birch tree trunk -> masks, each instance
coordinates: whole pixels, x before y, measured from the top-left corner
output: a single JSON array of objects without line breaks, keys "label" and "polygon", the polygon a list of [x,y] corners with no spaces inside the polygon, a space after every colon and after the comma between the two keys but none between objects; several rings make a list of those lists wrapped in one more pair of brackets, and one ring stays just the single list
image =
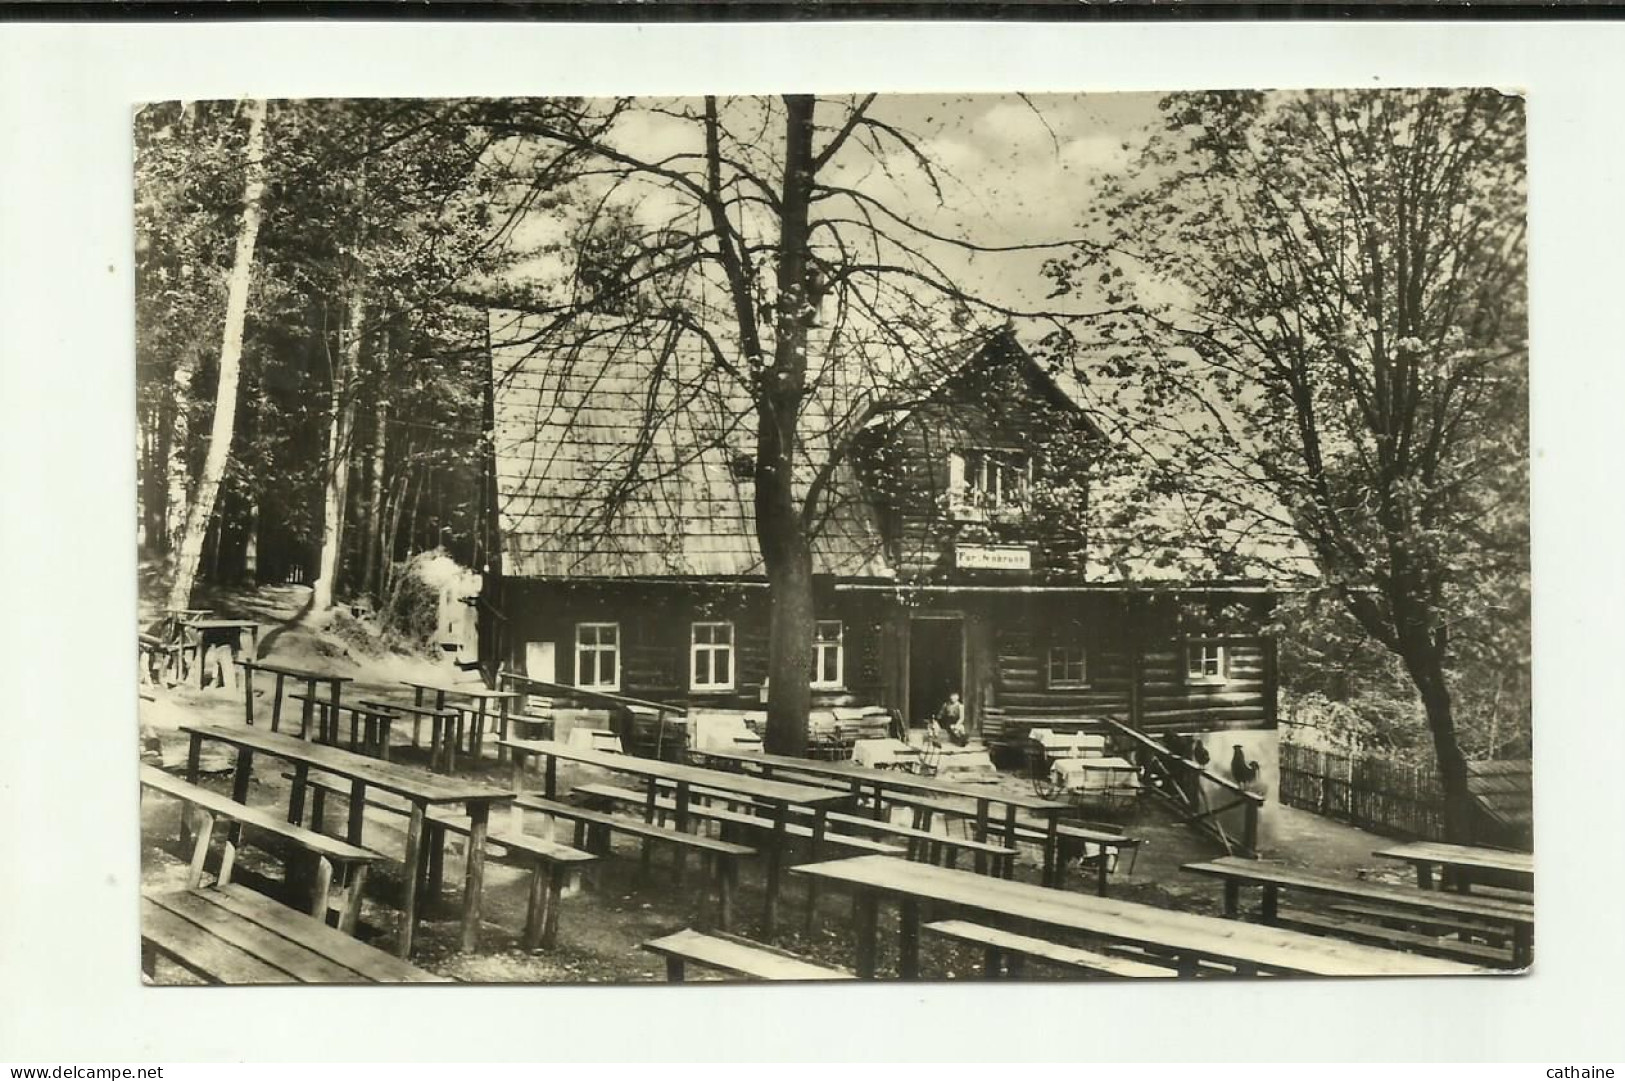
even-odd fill
[{"label": "birch tree trunk", "polygon": [[384,478],[386,462],[388,402],[381,388],[374,409],[374,427],[365,531],[360,588],[378,598],[382,596],[381,584],[375,581],[376,574],[384,530]]},{"label": "birch tree trunk", "polygon": [[326,479],[323,504],[323,524],[318,576],[313,588],[313,611],[321,612],[332,607],[343,542],[356,410],[355,379],[360,366],[364,321],[364,292],[358,281],[353,287],[346,317],[345,338],[340,351],[339,368],[334,372],[332,414],[329,430]]},{"label": "birch tree trunk", "polygon": [[177,551],[181,549],[189,510],[188,489],[189,485],[190,415],[191,388],[199,358],[199,349],[187,347],[176,360],[170,391],[172,402],[169,414],[165,456],[166,502],[164,551]]},{"label": "birch tree trunk", "polygon": [[247,299],[252,275],[254,251],[261,222],[261,208],[265,184],[264,133],[267,105],[264,100],[250,100],[245,109],[249,124],[243,209],[228,290],[212,425],[204,465],[194,497],[189,504],[168,604],[172,610],[189,606],[207,527],[211,519],[229,458],[233,438]]}]

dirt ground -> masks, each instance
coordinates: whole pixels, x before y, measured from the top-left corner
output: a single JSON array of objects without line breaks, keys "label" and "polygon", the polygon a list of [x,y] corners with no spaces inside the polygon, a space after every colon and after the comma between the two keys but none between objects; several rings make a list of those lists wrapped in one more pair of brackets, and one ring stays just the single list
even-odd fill
[{"label": "dirt ground", "polygon": [[[427,969],[462,980],[489,983],[590,983],[663,981],[663,962],[639,948],[640,943],[686,927],[711,927],[713,903],[693,858],[680,883],[671,853],[656,850],[654,871],[642,882],[636,839],[615,837],[613,855],[593,866],[563,902],[558,945],[551,951],[528,953],[518,943],[524,921],[528,872],[487,859],[480,946],[473,955],[459,953],[462,842],[449,837],[444,896],[427,910],[413,959]],[[394,696],[403,679],[443,680],[458,672],[425,658],[380,650],[357,633],[342,636],[302,620],[305,587],[269,587],[247,594],[219,595],[208,602],[224,615],[261,620],[260,654],[290,665],[313,664],[357,678],[345,691],[346,698]],[[1137,858],[1123,858],[1111,880],[1111,895],[1168,908],[1218,914],[1221,892],[1214,881],[1179,872],[1180,864],[1222,854],[1210,840],[1177,821],[1151,798],[1142,798],[1136,806],[1111,818],[1143,843]],[[1303,812],[1271,804],[1271,858],[1334,875],[1399,883],[1405,870],[1370,855],[1386,839]],[[241,722],[242,690],[229,684],[205,689],[143,686],[140,707],[145,760],[183,769],[187,745],[180,724]],[[826,890],[809,913],[805,881],[789,875],[774,943],[810,959],[845,967],[852,963],[852,910],[848,897]],[[143,886],[163,888],[183,885],[186,868],[178,847],[179,809],[171,801],[148,796],[141,807]],[[383,948],[393,948],[401,880],[398,867],[385,864],[370,878],[359,936]],[[927,937],[922,944],[922,970],[932,979],[974,976],[980,953]],[[404,817],[370,808],[366,814],[364,844],[399,860],[405,844]],[[736,906],[736,931],[760,938],[761,871],[746,860]],[[289,783],[274,762],[257,763],[248,801],[255,806],[286,807]],[[238,864],[253,886],[275,893],[282,886],[280,860],[249,848]],[[202,762],[205,783],[227,790],[233,755],[210,748]],[[426,753],[411,746],[410,726],[393,734],[392,759],[426,766]],[[595,770],[560,764],[560,787],[603,779]],[[884,951],[896,941],[887,924],[896,915],[882,905],[881,973],[895,960]],[[1018,862],[1015,877],[1036,881],[1040,870],[1029,845]],[[494,753],[488,749],[480,770],[459,761],[460,775],[494,776]],[[1068,869],[1068,888],[1090,890],[1094,874]],[[1026,789],[1028,781],[1005,774],[997,784]],[[185,976],[164,965],[159,979],[184,982]],[[343,811],[343,799],[330,799],[330,821]],[[541,831],[545,819],[532,815],[526,829]]]}]

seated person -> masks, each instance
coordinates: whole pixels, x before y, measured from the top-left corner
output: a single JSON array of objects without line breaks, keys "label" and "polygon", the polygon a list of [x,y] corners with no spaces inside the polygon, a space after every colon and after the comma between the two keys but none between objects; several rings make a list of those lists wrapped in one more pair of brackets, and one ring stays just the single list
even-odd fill
[{"label": "seated person", "polygon": [[933,733],[939,726],[945,736],[957,745],[963,747],[968,743],[969,736],[963,720],[964,711],[960,696],[957,692],[952,692],[932,722]]}]

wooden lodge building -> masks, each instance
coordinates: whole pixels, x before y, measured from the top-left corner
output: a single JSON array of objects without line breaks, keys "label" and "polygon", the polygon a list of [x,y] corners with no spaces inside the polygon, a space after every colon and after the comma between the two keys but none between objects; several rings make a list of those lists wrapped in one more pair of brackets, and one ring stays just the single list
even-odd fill
[{"label": "wooden lodge building", "polygon": [[[1148,732],[1223,733],[1223,755],[1243,729],[1272,740],[1277,710],[1276,645],[1264,630],[1274,599],[1264,575],[1191,581],[1150,560],[1126,563],[1103,555],[1112,545],[1034,510],[1040,492],[1051,508],[1098,499],[1087,464],[1105,436],[1086,410],[1005,331],[979,337],[907,408],[861,428],[835,470],[828,510],[814,544],[817,614],[813,683],[815,707],[881,704],[921,725],[954,690],[962,693],[968,727],[991,743],[1020,740],[1027,729],[1112,715]],[[497,661],[538,679],[694,708],[760,709],[766,695],[769,596],[753,526],[754,416],[695,361],[690,368],[630,330],[563,347],[546,344],[526,315],[491,314],[495,484],[502,565],[487,576],[486,593],[500,620]],[[806,438],[809,470],[827,462],[827,439],[817,433]]]}]

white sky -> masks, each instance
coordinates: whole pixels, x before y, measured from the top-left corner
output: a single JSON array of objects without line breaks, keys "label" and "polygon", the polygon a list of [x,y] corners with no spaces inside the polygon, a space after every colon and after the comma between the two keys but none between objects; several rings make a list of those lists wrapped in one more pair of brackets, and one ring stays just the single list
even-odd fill
[{"label": "white sky", "polygon": [[[911,134],[937,168],[943,189],[940,203],[925,174],[901,148],[888,153],[884,172],[854,139],[831,165],[830,178],[858,188],[933,231],[987,245],[1050,242],[1079,236],[1093,180],[1128,167],[1132,152],[1159,121],[1156,93],[1102,93],[1054,95],[888,95],[876,100],[870,115]],[[969,291],[1011,307],[1045,308],[1047,287],[1039,271],[1045,255],[1037,252],[975,255],[939,245],[931,253]],[[644,159],[701,151],[695,126],[652,114],[632,112],[617,122],[614,144]],[[672,201],[658,193],[640,193],[637,214],[649,226],[671,213]],[[520,231],[521,243],[539,242],[557,230],[551,222],[536,220]],[[838,124],[840,116],[834,104],[820,105],[819,124]],[[550,260],[526,264],[522,276],[544,272]],[[1093,298],[1085,296],[1071,302],[1074,308],[1088,308]],[[778,132],[767,131],[763,140],[777,139]]]}]

